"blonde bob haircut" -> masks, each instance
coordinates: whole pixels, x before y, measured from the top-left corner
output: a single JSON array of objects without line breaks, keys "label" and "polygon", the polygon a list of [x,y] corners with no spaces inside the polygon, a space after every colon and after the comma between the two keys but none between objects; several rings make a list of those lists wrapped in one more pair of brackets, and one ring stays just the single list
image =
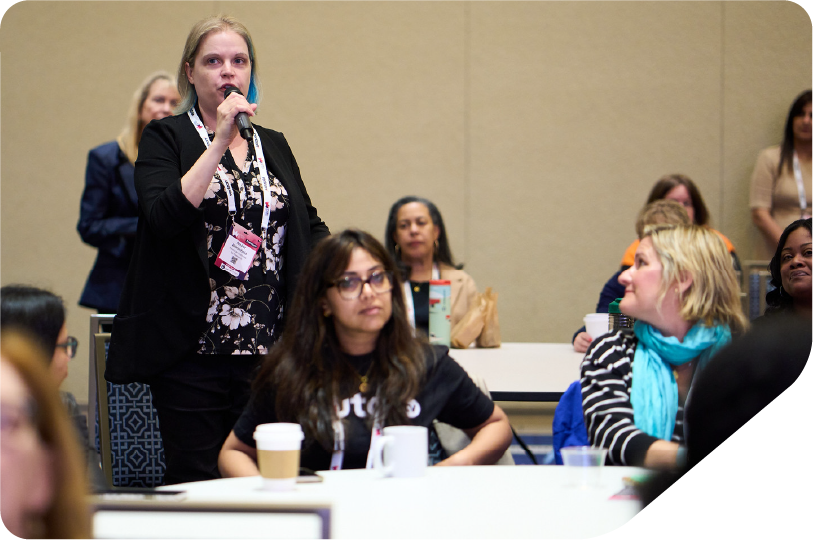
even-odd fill
[{"label": "blonde bob haircut", "polygon": [[259,104],[261,96],[257,74],[257,67],[255,51],[252,38],[246,27],[234,18],[226,15],[217,15],[202,20],[196,23],[189,32],[177,72],[178,88],[181,98],[179,105],[175,110],[175,114],[187,113],[197,102],[197,96],[194,86],[189,81],[186,74],[186,64],[193,68],[195,64],[195,60],[200,44],[209,34],[227,31],[235,32],[245,40],[247,46],[251,68],[251,73],[248,94],[246,98],[249,103]]},{"label": "blonde bob haircut", "polygon": [[0,337],[0,354],[3,362],[8,362],[21,377],[35,405],[36,412],[33,422],[40,439],[51,457],[52,471],[52,497],[49,505],[42,515],[30,519],[27,538],[90,538],[92,531],[90,514],[86,501],[88,490],[85,468],[74,428],[60,399],[57,387],[47,369],[48,362],[46,354],[28,334],[13,329],[3,331]]},{"label": "blonde bob haircut", "polygon": [[727,324],[734,333],[742,332],[747,329],[748,323],[742,311],[739,294],[739,288],[730,255],[723,241],[716,233],[698,225],[683,226],[665,225],[645,227],[643,238],[650,237],[654,248],[658,255],[663,269],[659,302],[663,300],[667,291],[688,274],[692,279],[691,285],[682,293],[680,314],[683,319],[694,323],[700,321],[709,326],[716,324]]},{"label": "blonde bob haircut", "polygon": [[138,153],[138,147],[143,130],[145,126],[141,118],[141,112],[144,104],[149,95],[150,90],[153,84],[159,80],[167,80],[171,85],[175,85],[175,81],[169,72],[163,71],[158,71],[149,75],[134,92],[128,111],[126,124],[121,132],[116,139],[120,148],[129,160],[131,164],[135,164]]}]

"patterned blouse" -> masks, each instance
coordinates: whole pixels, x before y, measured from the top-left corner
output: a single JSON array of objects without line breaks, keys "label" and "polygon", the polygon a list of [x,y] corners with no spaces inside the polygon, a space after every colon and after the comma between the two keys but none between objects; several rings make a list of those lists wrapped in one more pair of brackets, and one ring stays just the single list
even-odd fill
[{"label": "patterned blouse", "polygon": [[234,221],[261,237],[263,196],[258,165],[249,149],[243,173],[238,169],[229,150],[223,157],[221,163],[227,172],[223,179],[217,173],[213,178],[203,200],[204,219],[207,231],[211,299],[206,319],[208,324],[199,342],[198,354],[265,354],[280,335],[286,291],[283,271],[283,248],[288,215],[287,192],[277,178],[269,171],[272,210],[266,235],[245,280],[240,280],[214,264],[219,252],[225,241],[232,224],[228,211],[228,199],[222,181],[231,182],[237,209]]}]

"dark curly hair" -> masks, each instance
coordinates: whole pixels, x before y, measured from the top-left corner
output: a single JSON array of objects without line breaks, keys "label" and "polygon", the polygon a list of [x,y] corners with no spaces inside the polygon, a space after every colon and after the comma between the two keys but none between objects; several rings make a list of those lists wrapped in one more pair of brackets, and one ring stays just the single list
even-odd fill
[{"label": "dark curly hair", "polygon": [[779,240],[776,251],[768,267],[771,274],[771,283],[775,288],[766,294],[766,315],[773,315],[786,312],[788,310],[793,309],[793,298],[788,295],[782,288],[781,267],[781,255],[790,234],[797,229],[804,227],[810,232],[811,230],[811,218],[797,220],[790,224],[783,232]]}]

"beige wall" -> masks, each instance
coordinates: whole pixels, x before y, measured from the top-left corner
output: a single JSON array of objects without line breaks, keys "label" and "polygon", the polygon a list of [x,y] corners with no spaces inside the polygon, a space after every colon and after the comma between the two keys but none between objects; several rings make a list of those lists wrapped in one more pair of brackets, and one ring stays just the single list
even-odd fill
[{"label": "beige wall", "polygon": [[175,70],[188,28],[201,17],[226,10],[246,23],[255,38],[265,97],[256,123],[284,131],[294,151],[315,206],[333,231],[353,225],[381,235],[389,204],[405,193],[433,198],[444,214],[454,252],[482,288],[491,285],[500,293],[500,315],[504,341],[568,341],[584,314],[593,310],[602,284],[617,268],[622,252],[634,236],[633,220],[652,183],[665,172],[684,172],[699,184],[717,227],[732,239],[743,259],[750,257],[753,234],[747,206],[749,176],[759,148],[778,143],[789,102],[811,83],[811,21],[802,8],[790,2],[61,2],[24,2],[11,7],[0,25],[1,79],[0,181],[2,237],[0,275],[3,284],[25,282],[49,288],[64,296],[69,312],[69,331],[83,343],[66,385],[83,402],[87,391],[88,311],[76,305],[96,252],[81,242],[75,230],[88,149],[115,137],[122,125],[129,96],[146,74],[157,69]]}]

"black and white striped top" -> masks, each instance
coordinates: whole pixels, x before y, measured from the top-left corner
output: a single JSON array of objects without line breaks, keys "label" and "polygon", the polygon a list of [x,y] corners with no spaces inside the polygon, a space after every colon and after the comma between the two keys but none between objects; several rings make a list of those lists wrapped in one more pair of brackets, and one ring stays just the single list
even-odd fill
[{"label": "black and white striped top", "polygon": [[[630,399],[632,384],[632,366],[638,340],[632,331],[624,329],[600,337],[594,340],[587,352],[581,366],[581,377],[582,399],[585,423],[591,445],[607,448],[610,462],[617,465],[642,466],[648,447],[658,439],[638,429],[634,423],[634,415]],[[683,443],[683,404],[678,409],[672,442]]]}]

